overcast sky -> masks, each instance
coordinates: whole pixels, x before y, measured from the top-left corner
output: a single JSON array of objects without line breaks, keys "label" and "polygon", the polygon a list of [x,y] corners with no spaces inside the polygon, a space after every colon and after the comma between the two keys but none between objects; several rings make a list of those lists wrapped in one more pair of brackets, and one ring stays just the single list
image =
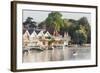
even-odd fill
[{"label": "overcast sky", "polygon": [[[39,11],[27,10],[23,10],[23,20],[24,22],[27,18],[28,17],[32,17],[34,20],[35,21],[38,23],[39,23],[47,18],[49,13],[52,13],[49,11]],[[82,17],[86,17],[87,18],[89,23],[91,22],[91,14],[89,13],[82,13],[76,12],[78,13],[74,12],[61,12],[60,10],[61,15],[62,13],[62,18],[70,19],[74,19],[77,20],[81,18]]]}]

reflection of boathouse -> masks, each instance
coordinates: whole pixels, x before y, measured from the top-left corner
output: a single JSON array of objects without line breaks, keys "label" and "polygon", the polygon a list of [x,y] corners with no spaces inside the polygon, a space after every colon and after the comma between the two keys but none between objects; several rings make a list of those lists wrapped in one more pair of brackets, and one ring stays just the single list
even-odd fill
[{"label": "reflection of boathouse", "polygon": [[64,33],[64,36],[58,35],[60,36],[55,36],[50,34],[48,31],[42,30],[25,30],[23,33],[23,47],[27,47],[32,46],[30,47],[37,46],[38,46],[42,48],[48,48],[49,46],[53,47],[51,46],[64,46],[68,45],[68,43],[70,40],[70,35],[69,37],[68,33]]}]

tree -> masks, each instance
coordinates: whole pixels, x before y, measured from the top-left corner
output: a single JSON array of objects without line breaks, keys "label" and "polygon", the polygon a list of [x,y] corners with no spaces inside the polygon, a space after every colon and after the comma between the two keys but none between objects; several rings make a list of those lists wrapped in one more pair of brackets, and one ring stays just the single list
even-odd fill
[{"label": "tree", "polygon": [[60,32],[60,34],[64,36],[64,33],[67,32],[69,32],[67,33],[71,32],[71,28],[73,27],[70,26],[73,26],[69,19],[65,19],[67,18],[63,19],[63,27],[61,27]]},{"label": "tree", "polygon": [[80,29],[75,31],[75,36],[74,34],[76,43],[81,45],[82,44],[87,42],[87,36],[85,28],[82,26],[80,26]]},{"label": "tree", "polygon": [[89,23],[86,17],[82,17],[78,20],[72,19],[65,19],[67,18],[62,19],[62,14],[60,12],[56,12],[54,11],[50,13],[49,12],[47,19],[46,17],[45,21],[43,21],[38,25],[40,28],[44,28],[45,27],[47,31],[49,31],[52,35],[53,33],[56,34],[61,33],[59,34],[64,35],[65,32],[69,32],[68,33],[71,37],[71,41],[76,44],[81,44],[79,45],[86,43],[91,43],[91,28]]},{"label": "tree", "polygon": [[52,31],[52,30],[56,33],[58,33],[59,32],[61,27],[63,27],[63,25],[62,14],[59,13],[61,12],[51,12],[48,16],[45,21],[46,25],[47,28],[48,26],[47,30]]},{"label": "tree", "polygon": [[86,17],[83,17],[78,20],[70,19],[64,19],[64,27],[62,28],[62,32],[68,32],[71,37],[71,41],[74,41],[72,42],[76,44],[80,44],[80,45],[84,43],[90,43],[91,39],[91,31],[90,26]]},{"label": "tree", "polygon": [[78,20],[79,24],[85,26],[89,24],[89,23],[86,17],[83,17]]},{"label": "tree", "polygon": [[[67,33],[71,36],[71,40],[73,41],[74,44],[76,42],[75,38],[76,39],[75,35],[76,35],[75,31],[79,29],[79,26],[77,21],[73,19],[68,19],[64,21],[64,29],[63,27],[64,31],[62,32],[69,32]],[[66,23],[65,24],[65,22],[66,22]]]},{"label": "tree", "polygon": [[38,24],[38,28],[42,29],[46,29],[46,25],[45,21],[43,21]]},{"label": "tree", "polygon": [[32,20],[34,19],[31,17],[27,17],[26,21],[24,22],[23,23],[24,27],[28,29],[29,28],[36,28],[37,26],[36,27],[36,22]]},{"label": "tree", "polygon": [[90,43],[91,41],[91,28],[89,23],[86,17],[83,17],[78,20],[79,24],[80,25],[84,26],[86,32],[87,38],[87,43]]}]

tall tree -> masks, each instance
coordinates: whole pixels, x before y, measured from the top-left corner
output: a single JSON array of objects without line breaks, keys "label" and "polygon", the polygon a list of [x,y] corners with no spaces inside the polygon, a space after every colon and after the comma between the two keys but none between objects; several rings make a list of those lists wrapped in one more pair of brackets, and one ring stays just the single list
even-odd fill
[{"label": "tall tree", "polygon": [[81,25],[85,27],[86,28],[84,28],[86,32],[87,38],[87,43],[90,43],[91,41],[91,28],[89,23],[86,17],[83,17],[78,20],[80,26]]},{"label": "tall tree", "polygon": [[76,39],[74,39],[76,43],[81,45],[82,44],[87,42],[87,36],[86,31],[84,26],[80,25],[80,29],[75,31],[75,36],[74,34],[75,38]]},{"label": "tall tree", "polygon": [[49,29],[55,31],[53,32],[58,33],[59,32],[61,27],[63,27],[63,25],[62,14],[59,12],[54,12],[56,11],[52,12],[48,15],[48,16],[45,21],[46,23],[47,28],[48,26],[48,31]]}]

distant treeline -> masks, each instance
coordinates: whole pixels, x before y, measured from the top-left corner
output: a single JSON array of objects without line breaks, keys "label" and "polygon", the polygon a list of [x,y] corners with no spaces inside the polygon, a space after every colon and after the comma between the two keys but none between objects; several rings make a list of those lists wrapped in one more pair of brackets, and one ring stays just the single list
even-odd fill
[{"label": "distant treeline", "polygon": [[23,21],[23,27],[27,29],[45,29],[51,33],[53,36],[54,32],[57,36],[59,34],[63,36],[66,31],[69,35],[70,37],[71,35],[71,39],[70,43],[75,44],[80,44],[81,45],[82,44],[91,43],[91,28],[89,23],[86,17],[82,17],[78,20],[76,20],[73,18],[74,19],[70,19],[64,18],[63,20],[62,15],[60,12],[54,12],[56,11],[49,13],[47,18],[43,21],[37,25],[36,26],[37,21],[36,23],[32,17],[28,17],[24,23]]}]

